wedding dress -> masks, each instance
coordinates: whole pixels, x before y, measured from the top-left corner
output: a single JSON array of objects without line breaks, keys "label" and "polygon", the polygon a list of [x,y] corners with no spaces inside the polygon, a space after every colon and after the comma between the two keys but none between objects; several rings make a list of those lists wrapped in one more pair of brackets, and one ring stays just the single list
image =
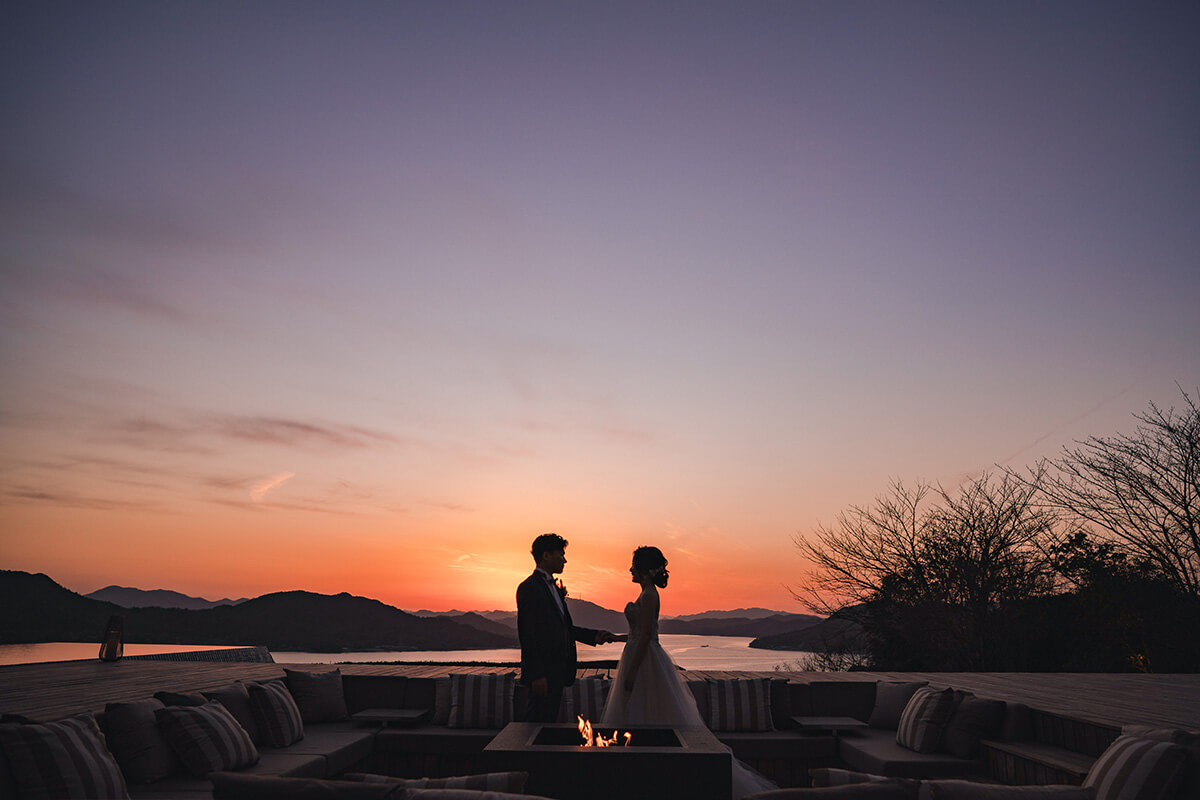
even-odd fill
[{"label": "wedding dress", "polygon": [[[643,614],[642,594],[637,601],[626,604],[625,613],[629,626],[629,638],[622,653],[601,719],[601,725],[608,727],[644,725],[677,726],[706,726],[692,693],[670,656],[658,641],[658,614]],[[732,766],[732,800],[751,794],[778,788],[774,783],[731,756]],[[644,625],[649,627],[649,639],[645,655],[637,671],[632,691],[624,690],[625,680],[631,669],[636,640]]]}]

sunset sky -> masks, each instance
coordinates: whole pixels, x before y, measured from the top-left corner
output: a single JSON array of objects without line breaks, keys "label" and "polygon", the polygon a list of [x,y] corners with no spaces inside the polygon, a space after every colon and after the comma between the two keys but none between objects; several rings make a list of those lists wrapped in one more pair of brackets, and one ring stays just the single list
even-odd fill
[{"label": "sunset sky", "polygon": [[80,593],[115,584],[221,598],[292,589],[361,594],[408,609],[512,608],[534,535],[553,530],[570,539],[565,579],[573,595],[619,609],[634,593],[626,572],[633,547],[657,543],[671,560],[664,615],[749,605],[803,612],[788,592],[806,573],[792,540],[885,491],[892,478],[953,486],[998,464],[1020,467],[1086,436],[1129,432],[1151,401],[1170,407],[1200,382],[1200,5],[1072,2],[237,2],[19,2],[0,30],[0,568],[43,572]]}]

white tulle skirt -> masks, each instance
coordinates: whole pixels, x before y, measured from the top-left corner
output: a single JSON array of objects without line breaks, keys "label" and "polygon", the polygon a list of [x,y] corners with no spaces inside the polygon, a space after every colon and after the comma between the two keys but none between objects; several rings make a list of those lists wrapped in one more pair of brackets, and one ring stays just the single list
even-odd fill
[{"label": "white tulle skirt", "polygon": [[705,724],[691,692],[670,657],[657,641],[652,641],[648,646],[645,657],[638,671],[632,691],[625,691],[624,686],[629,670],[629,658],[632,648],[627,646],[621,657],[600,723],[607,726],[646,725],[679,726],[701,726]]},{"label": "white tulle skirt", "polygon": [[[651,641],[637,674],[632,691],[626,691],[624,687],[632,648],[627,644],[620,660],[601,719],[601,724],[606,727],[645,725],[676,726],[706,726],[691,691],[670,657],[657,641]],[[732,800],[756,793],[778,788],[776,784],[731,756],[732,766]]]}]

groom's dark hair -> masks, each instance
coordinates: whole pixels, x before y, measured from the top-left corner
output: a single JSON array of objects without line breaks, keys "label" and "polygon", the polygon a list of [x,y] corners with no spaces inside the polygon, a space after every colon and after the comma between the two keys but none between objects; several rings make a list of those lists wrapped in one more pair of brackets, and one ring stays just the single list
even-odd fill
[{"label": "groom's dark hair", "polygon": [[564,550],[568,543],[566,539],[554,533],[545,533],[536,537],[532,544],[531,552],[535,560],[540,562],[541,558],[544,553],[555,551]]}]

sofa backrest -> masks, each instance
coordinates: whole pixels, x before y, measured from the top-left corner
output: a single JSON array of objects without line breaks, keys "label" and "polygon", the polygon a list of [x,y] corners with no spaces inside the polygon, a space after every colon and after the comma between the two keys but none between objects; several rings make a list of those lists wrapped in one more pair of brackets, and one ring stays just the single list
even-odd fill
[{"label": "sofa backrest", "polygon": [[[445,726],[449,714],[450,694],[448,677],[438,678],[406,678],[406,684],[400,704],[382,703],[378,707],[396,707],[412,709],[427,709],[432,712],[431,723]],[[513,692],[513,720],[523,720],[528,702],[528,687],[516,681]],[[347,690],[347,705],[350,703],[349,690]],[[382,700],[383,696],[371,695]],[[381,676],[386,680],[392,676]]]},{"label": "sofa backrest", "polygon": [[872,681],[813,681],[808,683],[809,689],[809,703],[812,716],[838,716],[851,717],[864,722],[869,720],[875,704],[876,683]]},{"label": "sofa backrest", "polygon": [[[378,708],[411,708],[406,703],[406,697],[409,686],[410,679],[404,676],[384,676],[343,674],[342,679],[343,690],[348,713],[353,714],[367,709]],[[432,708],[432,701],[428,707]]]}]

